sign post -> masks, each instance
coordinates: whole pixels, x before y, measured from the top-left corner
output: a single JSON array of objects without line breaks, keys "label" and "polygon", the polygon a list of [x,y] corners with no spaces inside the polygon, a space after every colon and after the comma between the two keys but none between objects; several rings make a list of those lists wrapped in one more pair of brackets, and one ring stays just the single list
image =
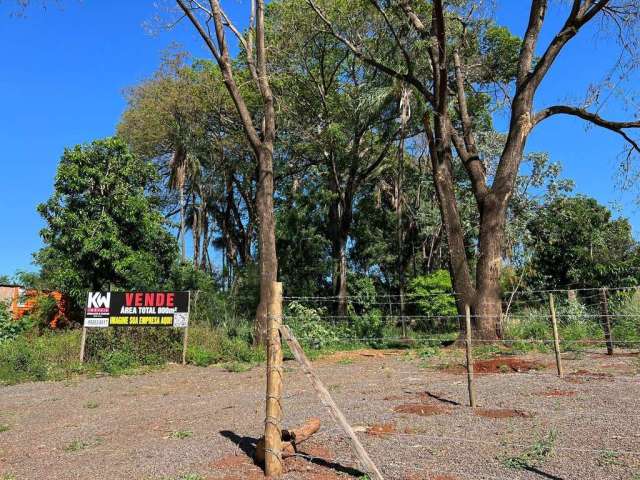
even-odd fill
[{"label": "sign post", "polygon": [[181,292],[90,292],[87,299],[81,343],[80,360],[84,361],[86,344],[87,328],[126,327],[161,327],[184,328],[182,363],[186,364],[186,357],[190,304],[190,292],[179,291]]},{"label": "sign post", "polygon": [[83,326],[81,339],[80,354],[80,363],[84,363],[85,352],[85,348],[87,335],[87,327]]}]

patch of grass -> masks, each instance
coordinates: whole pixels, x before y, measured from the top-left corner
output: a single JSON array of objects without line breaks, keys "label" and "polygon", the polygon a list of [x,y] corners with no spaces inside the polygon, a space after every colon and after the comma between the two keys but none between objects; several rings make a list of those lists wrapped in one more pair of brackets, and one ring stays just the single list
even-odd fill
[{"label": "patch of grass", "polygon": [[624,466],[625,462],[620,459],[621,455],[620,453],[614,451],[606,450],[601,453],[597,460],[598,465],[601,466],[613,465]]},{"label": "patch of grass", "polygon": [[219,356],[213,352],[204,348],[204,347],[197,345],[188,348],[187,353],[187,363],[195,365],[201,367],[206,367],[215,363],[219,360]]},{"label": "patch of grass", "polygon": [[520,470],[535,467],[542,463],[553,454],[553,451],[557,437],[557,433],[555,430],[551,430],[547,436],[538,440],[526,450],[517,456],[507,457],[501,459],[502,464],[508,468]]},{"label": "patch of grass", "polygon": [[189,430],[179,430],[171,433],[170,436],[172,438],[179,439],[183,439],[190,438],[193,436],[193,432]]},{"label": "patch of grass", "polygon": [[341,365],[350,365],[354,363],[353,359],[345,358],[340,360],[337,363]]},{"label": "patch of grass", "polygon": [[138,366],[139,365],[133,353],[128,351],[120,351],[116,350],[116,351],[109,352],[103,355],[101,364],[104,370],[112,375],[119,375],[128,371]]},{"label": "patch of grass", "polygon": [[418,355],[421,359],[425,359],[437,356],[440,354],[440,348],[436,346],[426,346],[418,350]]},{"label": "patch of grass", "polygon": [[81,440],[74,440],[62,449],[66,452],[76,452],[84,449],[90,446],[90,444]]},{"label": "patch of grass", "polygon": [[224,369],[229,372],[237,373],[241,373],[246,372],[252,369],[255,364],[249,363],[235,361],[237,362],[232,362],[224,364]]},{"label": "patch of grass", "polygon": [[0,433],[5,432],[10,430],[10,426],[5,424],[0,424]]},{"label": "patch of grass", "polygon": [[490,359],[494,357],[503,353],[500,347],[496,345],[488,344],[490,345],[484,345],[478,346],[473,348],[473,354],[474,358],[479,359]]},{"label": "patch of grass", "polygon": [[88,401],[84,406],[85,408],[90,409],[95,409],[100,405],[95,401]]}]

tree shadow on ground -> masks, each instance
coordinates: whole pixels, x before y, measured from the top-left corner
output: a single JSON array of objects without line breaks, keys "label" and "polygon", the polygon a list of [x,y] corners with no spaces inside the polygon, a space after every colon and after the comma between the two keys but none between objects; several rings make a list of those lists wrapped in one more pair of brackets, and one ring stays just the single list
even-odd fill
[{"label": "tree shadow on ground", "polygon": [[230,440],[237,445],[238,448],[246,455],[253,460],[255,457],[255,452],[258,439],[252,437],[242,436],[239,435],[234,432],[225,430],[219,432],[221,436],[222,436]]},{"label": "tree shadow on ground", "polygon": [[448,399],[434,393],[426,391],[426,396],[430,398],[438,401],[444,403],[456,406],[461,406],[461,403],[458,402],[454,400]]},{"label": "tree shadow on ground", "polygon": [[527,466],[523,468],[525,470],[540,476],[546,479],[553,480],[564,480],[563,478],[550,474],[532,466]]},{"label": "tree shadow on ground", "polygon": [[[347,474],[357,478],[365,477],[365,473],[357,469],[350,467],[316,456],[311,452],[305,451],[304,447],[300,446],[295,457],[288,457],[304,460],[314,465],[335,471],[341,473]],[[230,440],[237,445],[240,450],[252,460],[255,458],[255,452],[258,439],[251,437],[241,436],[232,431],[224,430],[219,432],[220,435]]]}]

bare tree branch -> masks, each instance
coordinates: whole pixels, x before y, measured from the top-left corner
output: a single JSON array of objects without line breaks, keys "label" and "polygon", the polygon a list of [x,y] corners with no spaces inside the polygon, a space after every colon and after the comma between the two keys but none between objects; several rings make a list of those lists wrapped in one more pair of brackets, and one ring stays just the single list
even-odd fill
[{"label": "bare tree branch", "polygon": [[533,118],[533,126],[552,116],[561,114],[568,115],[580,118],[593,124],[621,135],[631,146],[635,150],[640,154],[640,145],[623,130],[628,129],[640,129],[640,121],[632,121],[620,122],[607,120],[596,114],[592,113],[580,108],[562,105],[554,105],[546,108],[537,113]]},{"label": "bare tree branch", "polygon": [[412,75],[400,72],[393,68],[380,62],[365,54],[347,38],[339,33],[323,11],[318,6],[314,0],[307,0],[307,2],[314,11],[329,30],[328,32],[341,42],[360,60],[374,67],[392,77],[403,81],[410,84],[423,94],[428,101],[433,102],[433,96],[418,79]]}]

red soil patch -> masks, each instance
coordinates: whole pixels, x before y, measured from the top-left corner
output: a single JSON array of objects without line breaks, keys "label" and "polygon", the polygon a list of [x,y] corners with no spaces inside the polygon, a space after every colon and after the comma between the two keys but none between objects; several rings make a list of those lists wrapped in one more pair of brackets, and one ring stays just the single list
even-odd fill
[{"label": "red soil patch", "polygon": [[548,367],[540,362],[526,360],[516,357],[498,357],[487,360],[478,360],[474,362],[474,372],[481,373],[503,373],[524,372],[540,370]]},{"label": "red soil patch", "polygon": [[384,424],[375,424],[367,428],[367,434],[371,436],[384,436],[396,432],[395,424],[391,423],[386,423]]},{"label": "red soil patch", "polygon": [[211,463],[210,465],[213,469],[226,473],[222,480],[264,480],[264,473],[261,468],[254,464],[253,460],[246,456],[242,455],[228,455]]},{"label": "red soil patch", "polygon": [[476,408],[473,413],[478,416],[489,418],[499,419],[510,418],[530,418],[533,416],[531,413],[520,410],[514,409],[494,409]]},{"label": "red soil patch", "polygon": [[542,392],[537,393],[536,395],[547,397],[570,397],[575,396],[576,392],[571,390],[566,390],[552,389],[554,390],[549,390]]},{"label": "red soil patch", "polygon": [[[289,473],[296,472],[296,478],[307,480],[340,480],[344,478],[328,468],[312,463],[307,459],[303,457],[289,457],[284,460],[286,472]],[[335,454],[330,450],[322,446],[308,445],[304,444],[300,446],[299,454],[329,462],[333,461]]]},{"label": "red soil patch", "polygon": [[[263,469],[256,465],[251,458],[244,455],[228,455],[217,460],[210,464],[213,470],[226,473],[222,480],[265,480]],[[329,468],[320,466],[310,462],[307,458],[298,456],[294,457],[289,457],[284,459],[285,472],[297,472],[296,478],[307,480],[338,480],[343,478]],[[321,459],[327,462],[331,462],[335,457],[334,453],[325,447],[308,444],[300,445],[299,454],[314,458]]]},{"label": "red soil patch", "polygon": [[311,456],[309,457],[321,458],[328,461],[332,461],[335,456],[334,452],[327,448],[320,446],[303,443],[303,444],[298,447],[300,454]]},{"label": "red soil patch", "polygon": [[441,414],[448,414],[451,410],[448,408],[437,405],[421,403],[414,403],[412,404],[406,404],[400,405],[394,408],[394,411],[398,413],[413,414],[423,416],[429,416]]},{"label": "red soil patch", "polygon": [[578,384],[593,380],[613,381],[614,374],[603,372],[593,372],[585,369],[581,369],[574,372],[570,374],[566,377],[566,381]]}]

